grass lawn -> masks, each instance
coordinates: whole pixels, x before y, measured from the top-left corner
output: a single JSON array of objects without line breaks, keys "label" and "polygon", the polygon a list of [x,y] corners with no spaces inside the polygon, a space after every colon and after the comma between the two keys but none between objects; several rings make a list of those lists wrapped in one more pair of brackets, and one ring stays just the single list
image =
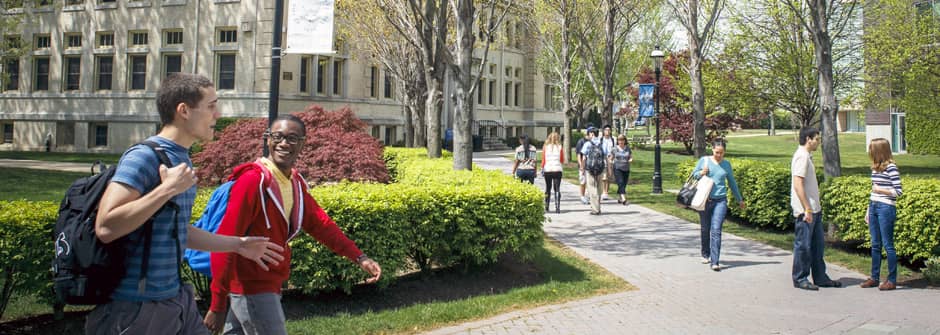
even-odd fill
[{"label": "grass lawn", "polygon": [[117,162],[122,154],[79,153],[41,152],[7,151],[0,151],[0,159],[11,159],[32,160],[81,163],[93,163],[100,160],[110,165]]},{"label": "grass lawn", "polygon": [[[675,194],[668,191],[681,189],[681,182],[676,174],[677,163],[693,159],[691,155],[679,154],[684,151],[684,147],[672,143],[662,144],[661,167],[664,195],[652,195],[653,158],[654,154],[652,145],[634,152],[635,158],[631,166],[630,183],[627,190],[629,200],[633,203],[692,222],[699,222],[698,213],[691,210],[680,208],[675,205]],[[729,138],[726,154],[726,158],[742,158],[788,164],[794,151],[799,144],[793,134],[788,135]],[[870,174],[869,161],[865,148],[865,134],[839,134],[843,175],[860,174],[866,175]],[[722,231],[778,247],[785,250],[792,250],[793,240],[793,231],[777,231],[757,229],[744,223],[735,222],[728,219]],[[937,178],[940,174],[940,156],[932,155],[899,155],[895,157],[904,178],[911,176]],[[826,248],[826,258],[828,262],[836,263],[864,274],[870,272],[870,257],[866,250],[857,249],[852,246]],[[902,265],[899,269],[899,281],[916,280],[921,278],[920,273]],[[564,175],[569,182],[577,184],[577,168],[575,164],[567,164]],[[822,159],[821,152],[817,150],[814,154],[814,160],[817,164],[817,168],[822,168]],[[610,193],[616,194],[616,185],[612,183]],[[885,269],[887,262],[883,262]]]},{"label": "grass lawn", "polygon": [[61,201],[67,188],[77,179],[83,177],[88,176],[89,173],[69,172],[33,169],[11,168],[3,167],[0,171],[0,184],[3,190],[0,194],[0,200],[24,200],[37,201],[52,201],[57,202]]}]

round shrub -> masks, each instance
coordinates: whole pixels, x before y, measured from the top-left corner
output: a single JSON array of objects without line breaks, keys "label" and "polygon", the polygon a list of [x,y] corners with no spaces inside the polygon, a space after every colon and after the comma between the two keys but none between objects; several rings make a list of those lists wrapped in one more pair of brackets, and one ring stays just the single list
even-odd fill
[{"label": "round shrub", "polygon": [[[306,125],[306,135],[305,146],[299,157],[295,167],[306,179],[308,183],[317,184],[346,180],[355,181],[370,181],[384,183],[388,182],[389,176],[383,160],[381,144],[365,132],[367,124],[355,117],[354,113],[347,107],[333,112],[326,111],[319,106],[311,105],[303,112],[295,113]],[[240,164],[253,161],[261,156],[263,143],[262,136],[267,127],[267,118],[241,119],[225,128],[219,135],[217,140],[207,143],[201,152],[193,156],[193,163],[199,167],[196,172],[202,186],[218,185],[230,175],[233,168]]]}]

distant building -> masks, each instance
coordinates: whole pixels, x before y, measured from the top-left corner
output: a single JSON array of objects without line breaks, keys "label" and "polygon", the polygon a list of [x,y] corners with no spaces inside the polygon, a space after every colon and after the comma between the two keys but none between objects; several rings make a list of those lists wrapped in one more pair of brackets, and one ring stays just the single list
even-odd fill
[{"label": "distant building", "polygon": [[[4,58],[0,64],[5,75],[0,92],[0,150],[46,150],[47,139],[53,152],[118,152],[158,131],[159,123],[154,97],[162,79],[174,72],[200,73],[213,79],[219,94],[219,107],[224,117],[267,117],[274,2],[270,0],[254,1],[230,0],[52,0],[46,1],[20,1],[24,7],[9,9],[6,14],[24,14],[23,35],[3,37],[18,40],[29,50],[20,58]],[[336,55],[286,55],[281,63],[279,112],[299,111],[312,102],[330,110],[348,106],[371,127],[369,133],[387,145],[403,144],[405,123],[394,82],[383,68],[365,59],[353,58],[340,44]],[[555,91],[536,70],[534,50],[522,43],[526,34],[523,25],[510,20],[503,31],[505,35],[489,54],[478,97],[474,96],[476,125],[475,134],[499,139],[524,132],[536,138],[544,138],[549,131],[561,130],[563,115],[555,102]],[[445,91],[445,130],[452,117],[452,104]]]}]

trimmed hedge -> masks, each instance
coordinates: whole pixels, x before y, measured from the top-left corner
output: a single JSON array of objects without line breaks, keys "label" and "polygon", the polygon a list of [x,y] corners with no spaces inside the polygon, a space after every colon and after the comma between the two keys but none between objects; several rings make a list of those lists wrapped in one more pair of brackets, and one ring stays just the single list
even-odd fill
[{"label": "trimmed hedge", "polygon": [[[499,255],[510,251],[527,255],[542,242],[543,195],[536,187],[522,183],[497,171],[453,171],[451,159],[428,159],[424,150],[386,148],[385,157],[397,183],[387,184],[346,182],[312,189],[315,199],[359,247],[382,265],[384,275],[380,285],[386,285],[400,274],[418,269],[429,272],[433,266],[482,265],[496,262]],[[56,221],[58,205],[51,202],[6,201],[0,204],[0,278],[4,294],[0,300],[0,316],[13,291],[21,296],[34,295],[51,304],[51,281],[49,269],[53,255],[53,241],[50,235]],[[306,292],[339,288],[348,291],[368,276],[358,266],[326,249],[305,233],[290,243],[293,250],[292,274],[289,284]],[[197,220],[214,189],[199,189],[193,209],[193,221]],[[208,288],[204,277],[185,270],[187,279],[195,283],[203,297]]]},{"label": "trimmed hedge", "polygon": [[58,205],[51,202],[11,201],[0,201],[0,286],[0,318],[5,310],[13,293],[27,292],[42,298],[47,302],[51,302],[52,284],[50,270],[54,250],[53,241],[51,237],[57,215]]},{"label": "trimmed hedge", "polygon": [[[940,180],[919,178],[902,178],[904,193],[897,199],[897,220],[895,226],[895,246],[897,254],[914,260],[925,259],[935,256],[940,245]],[[871,187],[870,178],[861,176],[838,177],[828,184],[822,199],[827,221],[831,220],[839,225],[842,240],[866,241],[865,246],[871,247],[868,226],[864,221]]]}]

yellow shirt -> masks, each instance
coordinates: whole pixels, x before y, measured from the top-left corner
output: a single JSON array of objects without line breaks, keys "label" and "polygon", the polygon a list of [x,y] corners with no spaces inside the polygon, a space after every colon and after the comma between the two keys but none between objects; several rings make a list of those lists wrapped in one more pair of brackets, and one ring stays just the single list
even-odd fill
[{"label": "yellow shirt", "polygon": [[276,165],[276,164],[267,158],[261,158],[261,163],[272,172],[279,187],[282,199],[281,200],[283,206],[285,219],[290,223],[290,216],[293,206],[293,188],[290,180],[290,176],[285,175]]}]

